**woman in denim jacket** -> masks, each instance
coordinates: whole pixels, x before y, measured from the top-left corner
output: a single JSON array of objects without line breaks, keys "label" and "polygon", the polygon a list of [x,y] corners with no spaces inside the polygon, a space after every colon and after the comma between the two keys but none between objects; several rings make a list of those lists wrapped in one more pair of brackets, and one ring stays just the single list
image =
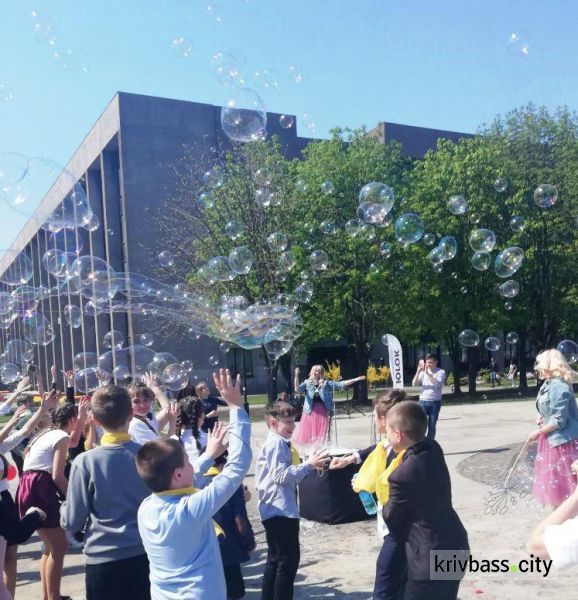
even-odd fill
[{"label": "woman in denim jacket", "polygon": [[333,391],[341,390],[359,381],[365,380],[365,376],[343,381],[332,381],[324,378],[324,368],[320,365],[314,365],[310,371],[309,378],[302,383],[299,382],[300,368],[295,368],[295,391],[305,395],[302,418],[293,435],[293,441],[299,444],[320,446],[325,444],[329,437],[329,423],[334,410],[333,399]]},{"label": "woman in denim jacket", "polygon": [[573,373],[563,355],[557,349],[545,350],[537,356],[535,368],[538,377],[545,380],[539,391],[536,404],[539,414],[536,420],[539,427],[528,435],[528,441],[538,441],[538,448],[535,463],[535,470],[533,492],[536,498],[544,505],[551,505],[555,508],[572,494],[577,484],[576,475],[571,468],[572,463],[578,459],[578,410],[572,386]]}]

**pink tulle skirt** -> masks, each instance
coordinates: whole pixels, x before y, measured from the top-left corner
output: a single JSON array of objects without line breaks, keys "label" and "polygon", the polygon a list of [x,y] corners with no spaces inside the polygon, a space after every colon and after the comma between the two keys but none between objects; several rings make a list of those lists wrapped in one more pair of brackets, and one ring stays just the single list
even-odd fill
[{"label": "pink tulle skirt", "polygon": [[555,447],[550,446],[546,434],[539,438],[534,470],[533,494],[541,504],[557,506],[570,496],[576,487],[577,479],[571,468],[571,464],[578,459],[578,440],[574,440]]},{"label": "pink tulle skirt", "polygon": [[302,417],[295,430],[292,437],[292,441],[297,444],[304,446],[322,446],[327,443],[329,430],[329,417],[328,412],[325,406],[322,402],[315,402],[311,413],[307,414],[303,413]]}]

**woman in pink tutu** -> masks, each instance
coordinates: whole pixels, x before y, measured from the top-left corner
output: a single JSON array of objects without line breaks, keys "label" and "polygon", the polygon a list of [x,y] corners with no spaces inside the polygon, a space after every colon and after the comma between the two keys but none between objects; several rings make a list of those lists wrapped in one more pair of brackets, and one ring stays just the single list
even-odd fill
[{"label": "woman in pink tutu", "polygon": [[365,375],[352,379],[338,382],[324,379],[324,368],[320,365],[315,365],[310,369],[309,378],[302,383],[299,382],[300,369],[296,367],[294,385],[295,391],[305,395],[302,417],[292,437],[294,442],[301,445],[320,446],[325,445],[329,438],[329,423],[334,411],[333,398],[333,391],[341,390],[359,381],[366,380]]},{"label": "woman in pink tutu", "polygon": [[555,508],[571,495],[577,484],[576,475],[571,468],[572,463],[578,459],[578,410],[572,386],[573,373],[563,355],[556,348],[541,352],[537,357],[535,367],[538,378],[545,380],[539,391],[536,404],[539,415],[536,421],[539,427],[528,435],[528,441],[539,441],[535,463],[535,470],[533,492],[538,501],[544,505],[550,505]]}]

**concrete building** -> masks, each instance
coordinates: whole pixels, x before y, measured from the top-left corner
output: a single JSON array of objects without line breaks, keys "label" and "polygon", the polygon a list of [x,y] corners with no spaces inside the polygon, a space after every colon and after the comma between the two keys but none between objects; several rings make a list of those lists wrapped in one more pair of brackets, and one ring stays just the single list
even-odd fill
[{"label": "concrete building", "polygon": [[[212,150],[222,151],[230,144],[220,128],[220,107],[197,103],[123,93],[118,93],[104,111],[66,167],[84,186],[93,211],[102,224],[94,231],[82,231],[84,253],[102,257],[118,273],[151,274],[150,258],[163,249],[158,227],[162,202],[175,188],[176,182],[167,166],[181,158],[184,146],[192,148],[198,161],[206,160]],[[82,311],[81,327],[72,329],[64,320],[62,310],[67,303],[82,308],[78,295],[69,294],[42,300],[38,309],[50,318],[56,334],[54,342],[46,346],[38,346],[36,360],[47,381],[51,364],[55,364],[59,369],[72,367],[72,358],[80,352],[104,352],[103,337],[110,330],[120,331],[128,344],[137,343],[140,335],[147,332],[146,320],[135,314],[109,313],[91,317]],[[4,273],[16,253],[25,252],[32,258],[34,273],[29,285],[51,287],[56,283],[42,266],[42,258],[49,246],[49,233],[40,228],[38,219],[31,219],[14,241],[11,254],[0,258],[0,273]],[[436,145],[438,137],[457,139],[465,134],[383,123],[371,132],[385,142],[395,139],[401,142],[406,153],[417,158]],[[206,359],[211,355],[219,355],[214,342],[204,337],[196,342],[181,336],[165,340],[159,350],[172,352],[179,360],[189,359],[195,363],[197,376],[206,377],[212,369]],[[297,128],[284,129],[279,124],[279,115],[269,114],[268,135],[278,135],[285,157],[296,158],[311,140],[297,136]],[[253,377],[248,383],[250,392],[262,391],[267,383],[258,352],[254,352]],[[0,341],[3,348],[8,340],[22,337],[21,323],[18,318],[6,329],[0,329]],[[54,186],[43,200],[40,208],[44,213],[57,207],[63,198]],[[13,289],[1,284],[4,292]],[[220,354],[221,365],[228,361]]]}]

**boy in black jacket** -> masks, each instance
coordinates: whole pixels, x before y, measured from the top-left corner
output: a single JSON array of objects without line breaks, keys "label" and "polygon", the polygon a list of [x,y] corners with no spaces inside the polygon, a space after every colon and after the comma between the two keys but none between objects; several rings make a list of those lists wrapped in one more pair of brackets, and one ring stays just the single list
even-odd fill
[{"label": "boy in black jacket", "polygon": [[[425,437],[427,429],[427,416],[422,407],[414,401],[404,401],[392,407],[387,414],[386,432],[387,438],[398,456],[403,453],[402,463],[389,475],[389,499],[383,510],[383,517],[390,531],[398,541],[405,542],[408,578],[403,600],[456,600],[462,574],[455,574],[455,579],[441,579],[445,574],[433,571],[437,560],[450,558],[455,554],[463,560],[467,556],[469,549],[467,533],[452,506],[450,477],[441,448],[438,443]],[[450,551],[446,555],[438,551]]]}]

